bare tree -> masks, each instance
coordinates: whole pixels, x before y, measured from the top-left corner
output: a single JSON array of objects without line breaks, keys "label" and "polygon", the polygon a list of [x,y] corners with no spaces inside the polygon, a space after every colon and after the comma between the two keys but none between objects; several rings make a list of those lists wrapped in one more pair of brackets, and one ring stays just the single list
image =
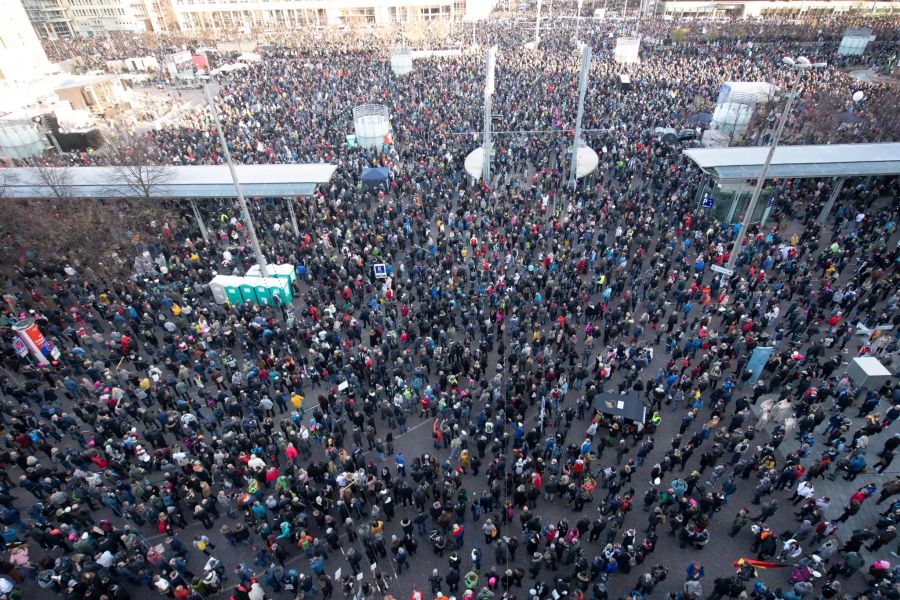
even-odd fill
[{"label": "bare tree", "polygon": [[111,138],[104,147],[103,152],[115,172],[112,182],[104,182],[111,184],[109,189],[112,196],[124,196],[149,199],[158,191],[158,187],[171,181],[172,175],[170,171],[159,164],[160,152],[149,137],[140,135],[129,135]]},{"label": "bare tree", "polygon": [[72,174],[69,167],[54,167],[41,160],[34,161],[33,167],[41,183],[49,189],[54,198],[62,200],[67,200],[73,198],[72,181]]}]

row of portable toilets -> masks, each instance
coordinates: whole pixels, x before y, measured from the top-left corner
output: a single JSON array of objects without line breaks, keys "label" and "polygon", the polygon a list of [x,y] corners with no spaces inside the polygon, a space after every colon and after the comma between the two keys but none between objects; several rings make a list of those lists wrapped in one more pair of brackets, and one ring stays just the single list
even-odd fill
[{"label": "row of portable toilets", "polygon": [[268,277],[263,277],[258,266],[251,267],[244,276],[216,275],[209,284],[215,301],[220,304],[227,303],[233,305],[250,304],[269,305],[274,304],[277,297],[283,305],[289,304],[293,298],[293,284],[297,278],[297,272],[294,266],[289,264],[267,265]]}]

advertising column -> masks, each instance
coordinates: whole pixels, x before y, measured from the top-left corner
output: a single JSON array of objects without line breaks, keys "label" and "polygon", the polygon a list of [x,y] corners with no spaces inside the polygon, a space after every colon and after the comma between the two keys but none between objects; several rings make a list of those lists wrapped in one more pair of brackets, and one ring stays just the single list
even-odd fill
[{"label": "advertising column", "polygon": [[45,338],[32,317],[21,320],[14,324],[12,328],[28,349],[39,365],[49,364],[49,360],[45,352],[57,359],[60,353],[51,342]]}]

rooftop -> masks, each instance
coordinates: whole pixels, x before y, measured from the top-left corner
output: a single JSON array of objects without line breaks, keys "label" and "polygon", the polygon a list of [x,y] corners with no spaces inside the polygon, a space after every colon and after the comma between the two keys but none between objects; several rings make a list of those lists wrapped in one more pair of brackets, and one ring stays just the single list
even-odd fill
[{"label": "rooftop", "polygon": [[[10,198],[36,198],[57,196],[52,187],[65,187],[65,196],[73,198],[139,198],[143,196],[116,167],[71,167],[49,169],[51,176],[42,176],[37,168],[12,168],[0,170],[3,176],[4,196]],[[329,182],[336,169],[335,165],[324,163],[308,164],[262,165],[237,165],[236,169],[243,193],[249,197],[312,196],[317,185]],[[143,179],[158,182],[151,186],[149,198],[236,198],[236,192],[226,165],[209,165],[205,166],[160,166],[158,174]]]},{"label": "rooftop", "polygon": [[[849,144],[780,146],[776,149],[768,171],[768,178],[806,178],[856,176],[876,176],[900,174],[900,143],[873,143],[869,144]],[[687,149],[683,153],[705,172],[721,180],[734,179],[755,179],[760,175],[769,147],[706,148]]]},{"label": "rooftop", "polygon": [[55,89],[62,89],[84,87],[104,83],[118,78],[118,75],[110,74],[102,74],[98,75],[71,76],[55,85]]}]

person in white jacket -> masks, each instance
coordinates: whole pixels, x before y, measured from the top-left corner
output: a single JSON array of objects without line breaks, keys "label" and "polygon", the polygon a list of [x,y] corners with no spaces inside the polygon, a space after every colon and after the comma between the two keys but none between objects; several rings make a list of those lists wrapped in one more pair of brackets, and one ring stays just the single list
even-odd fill
[{"label": "person in white jacket", "polygon": [[800,504],[802,502],[813,497],[815,494],[814,486],[808,481],[804,480],[799,482],[793,495],[790,499],[794,505]]}]

